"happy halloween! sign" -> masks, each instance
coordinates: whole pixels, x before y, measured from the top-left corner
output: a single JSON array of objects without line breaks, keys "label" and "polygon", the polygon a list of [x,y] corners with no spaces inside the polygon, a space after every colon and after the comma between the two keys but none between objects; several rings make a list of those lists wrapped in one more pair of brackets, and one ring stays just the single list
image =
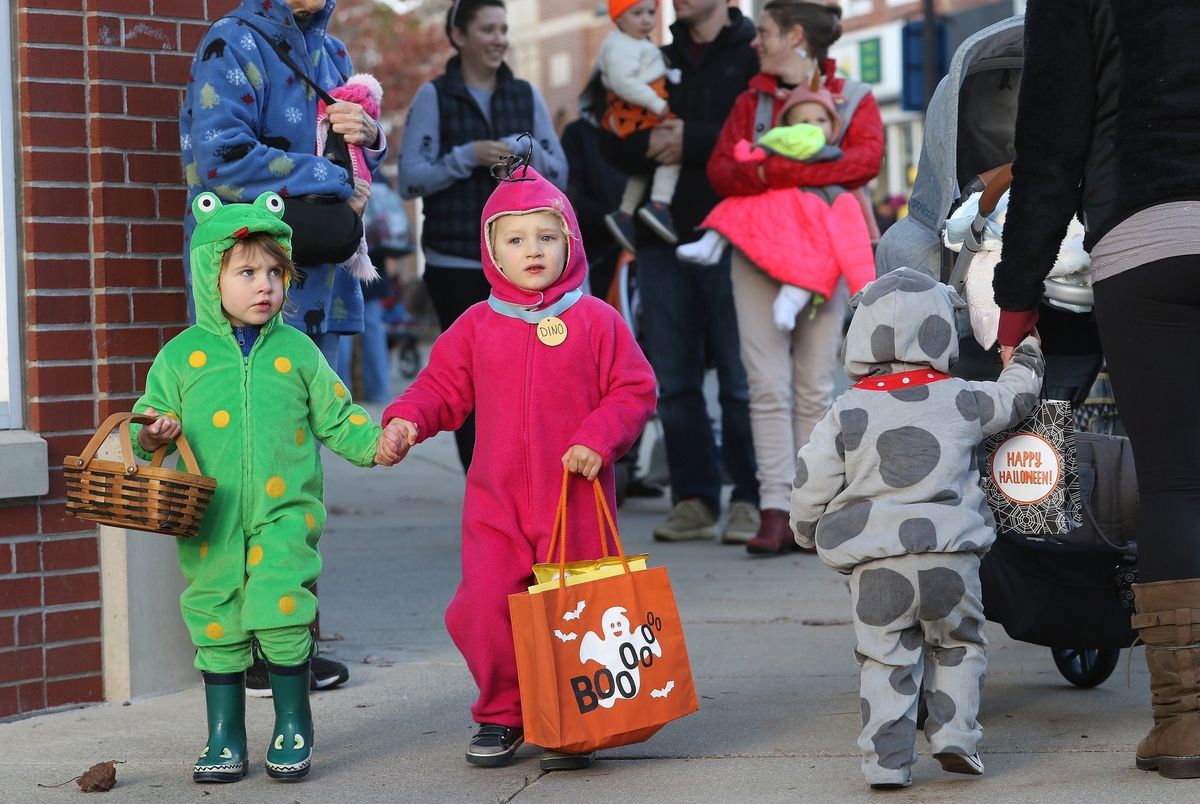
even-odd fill
[{"label": "happy halloween! sign", "polygon": [[1023,504],[1035,503],[1045,498],[1053,492],[1061,475],[1061,466],[1058,454],[1050,443],[1040,436],[1030,433],[1019,433],[1011,436],[1001,443],[992,456],[991,475],[999,491],[1010,500]]}]

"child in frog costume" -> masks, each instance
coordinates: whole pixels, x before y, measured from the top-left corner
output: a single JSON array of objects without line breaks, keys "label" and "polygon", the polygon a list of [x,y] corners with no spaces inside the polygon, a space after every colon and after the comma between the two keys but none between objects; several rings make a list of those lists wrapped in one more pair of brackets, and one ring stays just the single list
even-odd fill
[{"label": "child in frog costume", "polygon": [[310,765],[313,729],[308,700],[311,632],[318,602],[310,590],[322,567],[317,543],[325,523],[322,475],[316,440],[356,465],[391,462],[376,458],[381,430],[352,399],[310,338],[282,322],[280,312],[293,267],[289,259],[291,230],[282,220],[283,199],[268,191],[251,204],[223,204],[213,193],[201,193],[192,204],[197,224],[190,241],[197,323],[168,342],[156,357],[135,410],[158,416],[154,423],[136,429],[136,450],[145,458],[183,429],[203,471],[218,482],[197,537],[177,540],[180,565],[188,584],[180,599],[182,615],[196,649],[195,665],[205,680],[209,727],[209,742],[192,770],[195,782],[237,781],[245,774],[244,672],[251,663],[251,639],[256,637],[269,664],[277,720],[266,758],[267,773],[276,779],[304,777]]}]

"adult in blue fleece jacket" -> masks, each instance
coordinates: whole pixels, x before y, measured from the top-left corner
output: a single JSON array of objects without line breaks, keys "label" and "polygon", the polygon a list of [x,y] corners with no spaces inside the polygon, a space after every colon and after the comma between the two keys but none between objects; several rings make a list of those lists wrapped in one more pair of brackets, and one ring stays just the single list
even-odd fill
[{"label": "adult in blue fleece jacket", "polygon": [[[314,194],[350,198],[356,187],[347,172],[316,153],[316,93],[282,61],[256,28],[280,44],[320,87],[331,89],[344,83],[353,70],[345,45],[326,31],[337,0],[242,0],[241,4],[209,29],[194,56],[186,96],[180,112],[180,139],[188,191],[185,224],[184,264],[191,305],[189,251],[190,237],[196,223],[190,210],[196,194],[210,190],[227,202],[249,201],[270,190],[284,197]],[[291,286],[284,320],[312,336],[330,363],[336,367],[338,334],[361,332],[363,303],[359,281],[336,265],[299,265],[298,281]],[[348,139],[360,139],[372,170],[386,157],[386,142],[380,129],[367,117],[356,133],[346,133]]]}]

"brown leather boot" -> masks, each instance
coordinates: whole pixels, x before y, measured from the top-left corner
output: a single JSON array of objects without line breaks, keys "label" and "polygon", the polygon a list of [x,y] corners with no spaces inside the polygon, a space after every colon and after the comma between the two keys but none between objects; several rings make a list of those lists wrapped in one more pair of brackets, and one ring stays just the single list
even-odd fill
[{"label": "brown leather boot", "polygon": [[788,512],[780,509],[762,509],[760,513],[760,525],[756,534],[746,544],[747,552],[756,555],[778,555],[799,549],[790,526]]},{"label": "brown leather boot", "polygon": [[1133,585],[1137,613],[1132,618],[1132,624],[1146,645],[1146,658],[1150,673],[1154,724],[1147,736],[1139,743],[1136,754],[1137,767],[1144,770],[1156,770],[1166,778],[1200,778],[1200,629],[1200,579],[1186,579]]}]

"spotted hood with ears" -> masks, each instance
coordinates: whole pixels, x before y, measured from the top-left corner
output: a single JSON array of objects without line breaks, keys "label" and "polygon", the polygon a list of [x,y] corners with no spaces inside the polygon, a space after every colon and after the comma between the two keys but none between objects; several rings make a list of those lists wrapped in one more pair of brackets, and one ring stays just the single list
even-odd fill
[{"label": "spotted hood with ears", "polygon": [[[530,309],[538,309],[550,306],[567,293],[578,288],[583,284],[587,271],[587,264],[575,212],[569,201],[561,191],[532,168],[519,166],[510,180],[501,181],[486,203],[481,218],[481,256],[485,275],[492,288],[492,295],[503,302]],[[567,245],[566,265],[559,279],[544,291],[538,292],[521,289],[511,282],[496,263],[490,245],[490,228],[498,217],[511,214],[524,214],[546,210],[562,217],[570,234]]]}]

